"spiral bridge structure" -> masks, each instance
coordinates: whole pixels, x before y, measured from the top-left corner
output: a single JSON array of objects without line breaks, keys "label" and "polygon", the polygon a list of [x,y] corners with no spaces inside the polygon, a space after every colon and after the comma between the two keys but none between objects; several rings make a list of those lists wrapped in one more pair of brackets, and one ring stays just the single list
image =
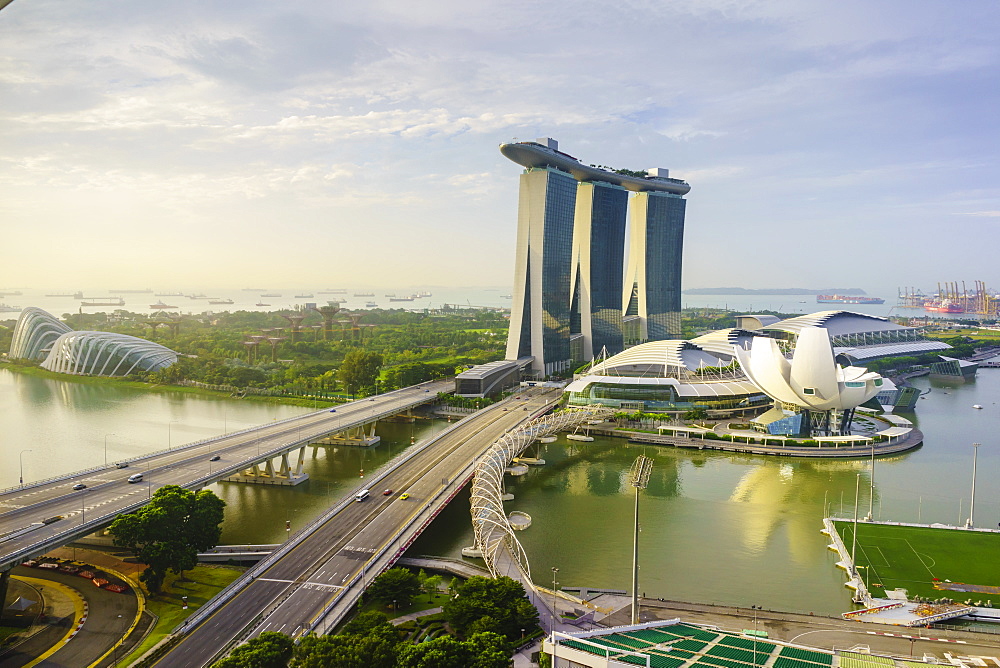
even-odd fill
[{"label": "spiral bridge structure", "polygon": [[526,553],[516,537],[503,507],[504,475],[509,464],[537,439],[579,426],[595,419],[610,417],[615,411],[604,407],[591,406],[549,414],[537,417],[506,433],[493,444],[476,465],[471,489],[471,511],[476,543],[491,574],[495,577],[504,575],[520,580],[527,585],[531,583],[530,566]]}]

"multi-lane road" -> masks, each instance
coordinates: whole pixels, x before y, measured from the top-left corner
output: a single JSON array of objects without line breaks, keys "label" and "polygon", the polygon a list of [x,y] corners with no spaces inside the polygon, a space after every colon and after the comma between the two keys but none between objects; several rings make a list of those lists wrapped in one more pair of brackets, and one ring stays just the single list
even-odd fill
[{"label": "multi-lane road", "polygon": [[[369,422],[433,400],[439,392],[452,390],[454,381],[438,381],[398,390],[336,407],[335,413],[327,409],[153,454],[130,461],[126,468],[117,468],[116,464],[62,477],[42,484],[30,484],[0,492],[0,571],[5,571],[24,560],[43,553],[108,524],[119,513],[140,507],[160,486],[173,484],[195,489],[232,475],[254,463],[289,450],[323,436]],[[143,473],[142,482],[128,483],[128,477],[136,473]],[[87,485],[85,489],[73,490],[77,484]]]},{"label": "multi-lane road", "polygon": [[160,668],[207,665],[219,651],[235,640],[266,631],[277,631],[296,636],[315,627],[324,613],[349,593],[345,588],[362,587],[371,576],[366,571],[379,555],[394,556],[405,547],[400,532],[407,527],[422,528],[429,514],[446,501],[441,492],[469,474],[471,464],[504,432],[551,407],[559,398],[558,390],[530,390],[513,399],[489,407],[453,426],[379,480],[366,500],[347,503],[340,510],[256,576],[211,615],[184,634],[183,640],[155,665]]}]

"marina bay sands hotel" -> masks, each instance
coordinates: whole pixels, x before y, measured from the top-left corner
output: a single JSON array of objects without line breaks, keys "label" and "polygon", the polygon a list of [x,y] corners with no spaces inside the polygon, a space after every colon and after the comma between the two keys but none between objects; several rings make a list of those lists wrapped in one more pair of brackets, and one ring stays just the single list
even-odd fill
[{"label": "marina bay sands hotel", "polygon": [[[681,263],[687,182],[669,177],[667,170],[658,167],[645,172],[615,171],[589,166],[559,150],[556,140],[544,138],[533,141],[502,144],[499,151],[506,157],[525,168],[520,178],[514,291],[506,358],[513,361],[532,357],[531,369],[538,378],[557,374],[607,351],[608,356],[621,352],[627,344],[681,337]],[[629,232],[627,268],[625,262],[627,216]]]}]

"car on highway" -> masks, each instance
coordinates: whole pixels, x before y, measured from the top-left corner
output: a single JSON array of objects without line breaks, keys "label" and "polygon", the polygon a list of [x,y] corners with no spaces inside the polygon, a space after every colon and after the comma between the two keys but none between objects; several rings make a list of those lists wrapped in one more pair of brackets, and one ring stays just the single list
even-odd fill
[{"label": "car on highway", "polygon": [[393,492],[393,490],[391,489],[385,489],[383,493],[384,496],[390,496]]},{"label": "car on highway", "polygon": [[221,459],[220,455],[213,455],[210,459],[209,461],[218,461]]},{"label": "car on highway", "polygon": [[74,485],[73,485],[72,489],[75,490],[82,490],[87,488],[87,485],[83,483],[78,483]]},{"label": "car on highway", "polygon": [[408,499],[410,495],[407,493],[402,493],[399,498],[400,500],[404,500]]},{"label": "car on highway", "polygon": [[330,409],[329,412],[334,413],[336,412],[336,409]]},{"label": "car on highway", "polygon": [[116,468],[121,469],[127,468],[129,466],[128,462],[119,462],[116,466]]}]

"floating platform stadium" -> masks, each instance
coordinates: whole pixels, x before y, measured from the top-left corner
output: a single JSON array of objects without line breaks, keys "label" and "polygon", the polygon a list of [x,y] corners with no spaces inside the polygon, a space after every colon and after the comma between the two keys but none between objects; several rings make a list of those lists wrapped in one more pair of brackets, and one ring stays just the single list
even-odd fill
[{"label": "floating platform stadium", "polygon": [[555,632],[545,642],[543,650],[553,657],[552,668],[579,667],[608,668],[631,665],[653,668],[924,668],[928,663],[852,651],[839,650],[832,652],[763,639],[751,631],[732,633],[713,627],[683,623],[676,619],[574,633]]},{"label": "floating platform stadium", "polygon": [[864,605],[863,609],[844,613],[844,618],[858,621],[914,627],[960,617],[1000,623],[1000,531],[941,525],[924,525],[868,521],[855,522],[844,519],[826,519],[824,531],[833,540],[829,548],[841,554],[838,566],[848,572],[847,586],[857,591],[855,600]]}]

